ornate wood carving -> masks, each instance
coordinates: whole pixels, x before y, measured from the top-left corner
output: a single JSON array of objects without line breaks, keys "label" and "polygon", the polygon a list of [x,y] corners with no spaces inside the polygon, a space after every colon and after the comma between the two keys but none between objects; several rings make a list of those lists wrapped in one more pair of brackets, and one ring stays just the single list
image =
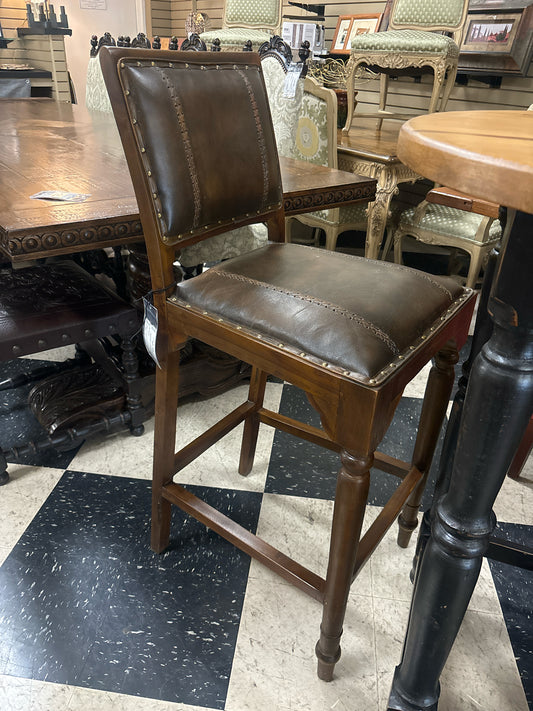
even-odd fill
[{"label": "ornate wood carving", "polygon": [[356,188],[351,187],[342,189],[341,188],[315,194],[311,193],[293,196],[284,198],[284,210],[292,215],[302,213],[310,212],[328,207],[333,204],[336,205],[341,201],[345,201],[358,200],[371,198],[375,195],[373,187],[364,186]]},{"label": "ornate wood carving", "polygon": [[99,225],[95,223],[78,228],[71,227],[53,232],[49,231],[40,233],[32,232],[18,236],[9,235],[5,229],[0,227],[0,247],[8,257],[15,259],[19,256],[33,254],[35,258],[54,255],[54,253],[63,254],[67,251],[78,251],[92,247],[104,246],[109,241],[119,239],[124,242],[142,239],[143,234],[140,219],[132,219],[114,223],[108,222]]}]

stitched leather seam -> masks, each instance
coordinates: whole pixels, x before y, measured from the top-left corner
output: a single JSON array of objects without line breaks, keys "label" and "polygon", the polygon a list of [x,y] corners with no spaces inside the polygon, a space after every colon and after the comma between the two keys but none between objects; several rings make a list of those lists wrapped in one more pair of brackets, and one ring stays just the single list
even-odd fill
[{"label": "stitched leather seam", "polygon": [[209,274],[243,282],[253,286],[284,294],[297,299],[328,309],[345,318],[356,323],[371,332],[389,348],[394,355],[398,355],[400,351],[398,347],[391,337],[379,328],[359,315],[341,307],[339,305],[329,302],[298,292],[271,285],[242,275],[224,271],[211,270]]},{"label": "stitched leather seam", "polygon": [[[441,291],[449,298],[450,302],[454,302],[454,298],[451,292],[443,285],[437,281],[431,278],[431,276],[425,273],[402,265],[394,264],[395,269],[407,272],[413,276],[427,282]],[[330,258],[341,259],[344,261],[349,258],[349,259],[361,262],[368,261],[367,258],[332,251],[328,251],[326,255]],[[310,250],[316,250],[316,248],[305,245],[298,245],[298,249],[302,248]],[[374,268],[380,266],[378,261],[374,259],[375,263]],[[381,271],[386,275],[386,271],[382,269]]]},{"label": "stitched leather seam", "polygon": [[263,189],[262,206],[267,205],[269,182],[267,154],[263,131],[256,99],[250,82],[244,71],[240,70],[238,72],[244,82],[249,95],[255,122],[261,159],[263,178]]},{"label": "stitched leather seam", "polygon": [[181,101],[165,70],[160,70],[175,108],[181,133],[192,186],[194,207],[193,228],[198,227],[200,219],[201,209],[201,195],[192,147],[190,141],[189,133],[182,106]]}]

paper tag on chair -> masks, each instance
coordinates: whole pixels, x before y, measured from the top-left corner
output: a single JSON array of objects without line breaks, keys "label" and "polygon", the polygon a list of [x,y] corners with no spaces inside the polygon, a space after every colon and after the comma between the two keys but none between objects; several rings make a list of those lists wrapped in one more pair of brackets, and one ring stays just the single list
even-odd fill
[{"label": "paper tag on chair", "polygon": [[304,65],[303,63],[294,63],[294,62],[289,65],[283,87],[282,96],[285,98],[294,98],[296,94],[297,84],[302,72]]},{"label": "paper tag on chair", "polygon": [[143,321],[142,330],[144,342],[148,353],[158,367],[161,367],[157,357],[156,349],[158,326],[158,313],[156,308],[147,298],[143,297],[144,314]]}]

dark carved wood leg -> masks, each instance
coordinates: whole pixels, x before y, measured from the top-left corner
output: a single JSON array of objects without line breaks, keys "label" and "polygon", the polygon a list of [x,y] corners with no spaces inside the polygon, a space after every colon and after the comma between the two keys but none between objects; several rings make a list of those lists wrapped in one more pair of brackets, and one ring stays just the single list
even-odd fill
[{"label": "dark carved wood leg", "polygon": [[507,244],[503,249],[489,303],[489,312],[494,325],[492,335],[473,362],[460,425],[456,451],[449,486],[443,496],[436,502],[430,537],[419,564],[402,658],[396,670],[388,707],[389,711],[433,711],[438,708],[439,678],[467,608],[495,522],[492,506],[533,411],[533,282],[529,276],[533,259],[533,216],[518,212]]},{"label": "dark carved wood leg", "polygon": [[121,343],[122,353],[122,361],[127,386],[126,399],[131,418],[129,426],[131,434],[135,436],[141,436],[144,432],[144,427],[143,422],[146,416],[141,397],[141,382],[138,359],[136,352],[136,347],[133,339],[128,338],[124,338]]},{"label": "dark carved wood leg", "polygon": [[[239,466],[239,473],[243,476],[248,475],[252,468],[255,454],[260,422],[258,412],[256,411],[246,417],[244,427]],[[267,379],[267,374],[253,367],[249,389],[249,401],[254,402],[259,409],[263,404],[264,396]]]},{"label": "dark carved wood leg", "polygon": [[180,350],[169,354],[167,363],[162,363],[162,368],[157,368],[156,377],[155,422],[153,469],[152,491],[151,546],[154,551],[160,553],[168,546],[170,533],[171,511],[171,504],[162,497],[162,487],[171,481],[174,473],[174,464],[176,429],[176,421],[178,398],[178,382]]},{"label": "dark carved wood leg", "polygon": [[455,344],[450,343],[435,356],[435,363],[431,369],[427,383],[413,455],[412,463],[423,475],[420,481],[406,502],[398,519],[399,528],[398,535],[398,545],[404,548],[408,546],[411,535],[418,523],[418,512],[438,439],[444,419],[454,383],[454,367],[458,360],[458,352]]},{"label": "dark carved wood leg", "polygon": [[316,653],[318,660],[318,677],[325,681],[332,681],[334,668],[341,654],[340,641],[348,596],[350,589],[361,530],[363,522],[369,487],[370,471],[374,457],[358,458],[346,451],[341,451],[342,466],[338,474],[330,544],[330,550],[323,605],[323,613],[319,640],[316,646]]},{"label": "dark carved wood leg", "polygon": [[[497,260],[499,253],[493,249],[485,267],[483,284],[479,299],[477,315],[469,355],[462,367],[462,374],[458,383],[458,389],[455,395],[448,422],[439,465],[439,471],[433,495],[432,509],[424,512],[417,542],[417,549],[414,557],[411,575],[411,581],[415,579],[418,562],[429,537],[433,510],[437,502],[448,490],[450,482],[453,461],[456,449],[460,423],[469,376],[473,362],[492,333],[492,322],[488,313],[488,302],[494,279]],[[506,220],[501,219],[502,226]]]}]

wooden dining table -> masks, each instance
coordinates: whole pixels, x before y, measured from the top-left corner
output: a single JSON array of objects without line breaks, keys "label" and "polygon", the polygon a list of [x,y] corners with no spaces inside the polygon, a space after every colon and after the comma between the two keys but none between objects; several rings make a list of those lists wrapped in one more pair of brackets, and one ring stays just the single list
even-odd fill
[{"label": "wooden dining table", "polygon": [[[3,100],[0,104],[0,251],[7,260],[17,262],[138,242],[143,240],[137,205],[125,159],[113,116],[102,112],[89,112],[81,106],[62,104],[48,100]],[[333,207],[347,203],[374,200],[376,187],[376,179],[290,159],[280,158],[285,212],[290,215]],[[88,196],[81,202],[34,199],[33,194],[52,190]],[[225,166],[213,166],[213,170],[224,170]]]},{"label": "wooden dining table", "polygon": [[[399,134],[398,155],[404,163],[428,178],[478,199],[487,200],[507,207],[507,224],[492,282],[484,284],[471,352],[449,420],[433,506],[425,517],[426,527],[419,538],[412,603],[401,662],[397,667],[388,704],[388,711],[436,711],[439,703],[439,677],[458,632],[479,575],[482,559],[489,549],[496,521],[491,509],[533,413],[533,175],[533,111],[476,111],[433,114],[418,117],[406,123]],[[531,551],[524,551],[531,561]]]},{"label": "wooden dining table", "polygon": [[389,219],[392,199],[397,195],[402,184],[414,182],[422,177],[419,173],[403,162],[398,155],[398,139],[402,122],[386,119],[379,130],[375,119],[358,116],[348,132],[338,131],[337,151],[339,169],[377,179],[376,197],[369,205],[365,249],[366,258],[377,259],[384,244],[383,239]]},{"label": "wooden dining table", "polygon": [[[71,254],[92,272],[103,271],[113,277],[120,294],[140,304],[151,287],[142,229],[129,172],[113,116],[102,112],[89,112],[84,107],[34,99],[0,101],[0,261],[22,266],[30,261]],[[367,202],[375,197],[376,183],[374,179],[295,160],[280,158],[285,213],[290,215],[357,202]],[[239,361],[192,340],[184,351],[180,386],[183,396],[212,396],[232,387],[248,376],[248,368]],[[36,194],[50,190],[84,195],[79,202],[33,198]],[[109,259],[107,248],[113,248],[115,259]],[[147,399],[153,394],[148,380]],[[213,166],[213,170],[225,170],[226,166]]]}]

